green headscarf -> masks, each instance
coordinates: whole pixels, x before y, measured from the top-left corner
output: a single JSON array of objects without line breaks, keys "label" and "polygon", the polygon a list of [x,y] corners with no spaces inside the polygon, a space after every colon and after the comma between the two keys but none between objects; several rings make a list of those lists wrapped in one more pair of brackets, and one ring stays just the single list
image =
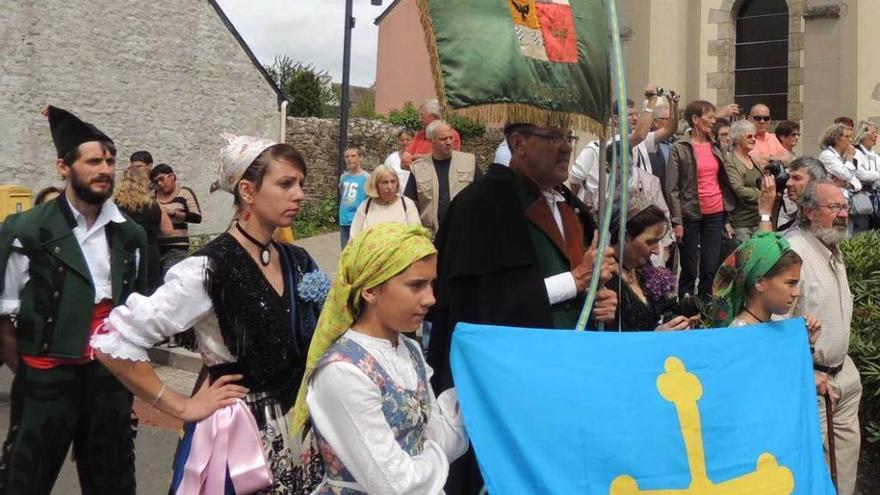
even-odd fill
[{"label": "green headscarf", "polygon": [[769,272],[782,256],[791,250],[789,242],[774,232],[758,232],[749,240],[743,243],[723,262],[714,279],[711,302],[708,313],[709,320],[712,327],[727,327],[744,308],[747,301],[748,291],[761,278]]},{"label": "green headscarf", "polygon": [[308,352],[304,377],[298,393],[292,417],[292,432],[300,432],[308,420],[309,414],[306,399],[307,386],[316,366],[328,348],[352,326],[359,311],[362,291],[378,286],[404,271],[413,263],[437,252],[431,241],[430,233],[420,226],[395,223],[380,223],[365,230],[355,237],[342,252],[337,274],[323,307]]}]

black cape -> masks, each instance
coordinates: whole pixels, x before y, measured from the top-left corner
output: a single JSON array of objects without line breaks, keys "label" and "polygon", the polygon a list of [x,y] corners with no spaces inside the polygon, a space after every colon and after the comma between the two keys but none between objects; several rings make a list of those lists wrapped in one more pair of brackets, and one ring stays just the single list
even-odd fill
[{"label": "black cape", "polygon": [[[437,394],[454,386],[449,361],[451,339],[455,324],[462,322],[536,328],[554,328],[551,310],[542,272],[535,253],[529,231],[529,222],[517,194],[516,180],[524,180],[507,167],[493,163],[485,176],[460,192],[452,202],[435,241],[438,252],[438,276],[435,290],[437,302],[429,316],[432,325],[427,361],[433,369],[432,386]],[[461,495],[477,495],[483,484],[472,450],[452,465],[445,493]],[[562,185],[560,191],[581,220],[585,234],[585,246],[589,246],[592,240],[595,224],[586,206]]]}]

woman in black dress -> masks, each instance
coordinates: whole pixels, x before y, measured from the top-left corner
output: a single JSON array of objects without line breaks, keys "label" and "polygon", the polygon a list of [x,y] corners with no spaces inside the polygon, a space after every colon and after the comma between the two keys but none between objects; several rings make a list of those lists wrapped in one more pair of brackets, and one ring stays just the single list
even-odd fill
[{"label": "woman in black dress", "polygon": [[142,167],[129,167],[124,172],[123,177],[114,195],[114,200],[120,210],[141,226],[146,232],[148,245],[146,254],[147,278],[147,290],[145,295],[151,295],[162,283],[159,252],[156,239],[158,234],[169,235],[173,230],[172,224],[168,216],[155,199],[149,187],[150,183],[146,170]]},{"label": "woman in black dress", "polygon": [[[305,370],[306,353],[330,282],[302,247],[272,242],[273,231],[291,226],[304,200],[305,160],[294,147],[248,136],[228,136],[218,172],[218,187],[232,195],[237,214],[233,226],[169,270],[164,284],[149,298],[135,293],[121,306],[116,307],[92,342],[99,358],[133,393],[163,412],[185,421],[184,434],[175,457],[171,493],[197,493],[191,486],[204,481],[202,493],[232,494],[225,487],[246,483],[251,489],[234,492],[286,495],[297,493],[294,452],[295,440],[289,433],[287,414],[294,401]],[[208,378],[191,398],[170,389],[155,374],[146,351],[151,345],[193,327],[196,347],[206,367]],[[222,428],[230,414],[256,427],[255,436],[237,435],[226,443]],[[258,454],[232,466],[242,459],[241,450]],[[212,459],[209,467],[196,459]],[[256,489],[252,483],[254,476],[261,482]]]},{"label": "woman in black dress", "polygon": [[663,310],[661,302],[668,294],[675,294],[675,276],[666,268],[655,268],[651,263],[650,257],[659,253],[659,244],[667,232],[668,220],[664,212],[658,207],[637,196],[632,198],[627,217],[625,242],[622,251],[623,259],[621,259],[618,233],[615,228],[620,222],[612,220],[611,238],[620,267],[619,274],[615,274],[607,284],[608,288],[618,293],[618,309],[615,319],[605,327],[610,331],[669,330],[683,330],[689,328],[691,323],[687,317],[677,315],[661,323]]}]

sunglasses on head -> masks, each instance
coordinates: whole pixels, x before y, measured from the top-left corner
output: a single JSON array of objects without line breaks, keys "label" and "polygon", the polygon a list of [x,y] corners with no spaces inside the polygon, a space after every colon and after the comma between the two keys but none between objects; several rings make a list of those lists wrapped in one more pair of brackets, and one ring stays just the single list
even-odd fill
[{"label": "sunglasses on head", "polygon": [[770,122],[771,118],[770,116],[751,116],[752,119],[756,121]]}]

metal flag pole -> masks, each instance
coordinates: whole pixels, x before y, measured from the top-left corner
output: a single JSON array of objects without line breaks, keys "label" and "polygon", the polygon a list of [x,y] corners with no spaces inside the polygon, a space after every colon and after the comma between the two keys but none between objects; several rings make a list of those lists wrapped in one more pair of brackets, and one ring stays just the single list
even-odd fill
[{"label": "metal flag pole", "polygon": [[[342,83],[341,90],[341,98],[339,110],[339,131],[338,150],[337,175],[341,176],[345,169],[344,152],[348,145],[348,124],[350,93],[350,74],[351,42],[352,30],[355,24],[355,20],[352,15],[353,5],[353,0],[346,0],[345,11],[345,19],[344,42]],[[337,193],[337,201],[341,201],[341,191]]]},{"label": "metal flag pole", "polygon": [[[618,127],[620,131],[620,161],[624,164],[629,163],[629,133],[626,102],[626,85],[619,24],[615,0],[605,0],[607,20],[611,37],[611,59],[618,103]],[[581,331],[585,330],[598,291],[602,265],[606,248],[609,242],[608,235],[614,202],[605,200],[607,195],[599,195],[599,201],[606,203],[600,207],[598,250],[586,299],[576,326],[576,330]],[[612,158],[611,173],[607,191],[612,192],[616,190],[617,177],[618,153],[614,152]],[[625,223],[626,212],[628,205],[628,186],[624,183],[621,190],[620,211]],[[621,180],[627,180],[629,173],[622,169]],[[604,156],[598,161],[602,164]],[[600,175],[603,170],[600,165]]]}]

